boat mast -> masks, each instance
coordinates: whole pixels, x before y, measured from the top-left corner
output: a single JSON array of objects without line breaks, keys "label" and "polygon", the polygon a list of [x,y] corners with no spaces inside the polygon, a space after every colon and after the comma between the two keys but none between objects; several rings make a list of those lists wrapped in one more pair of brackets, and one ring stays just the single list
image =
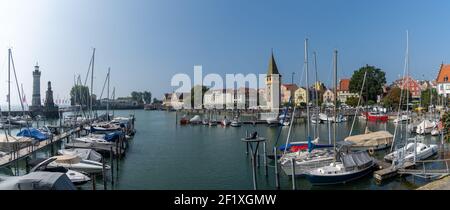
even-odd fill
[{"label": "boat mast", "polygon": [[[317,61],[316,52],[313,52],[314,58],[315,76],[315,82],[314,86],[315,94],[315,103],[316,107],[315,118],[316,123],[315,126],[315,133],[318,135],[314,137],[316,138],[320,138],[319,135],[318,125],[319,119],[318,121],[318,116],[320,112],[320,108],[318,112],[317,109],[319,108],[318,101],[318,91],[316,86],[318,82],[318,76],[317,65]],[[310,87],[307,87],[307,91],[309,88]]]},{"label": "boat mast", "polygon": [[107,119],[108,121],[110,120],[109,117],[109,98],[110,100],[109,96],[110,97],[109,93],[110,83],[110,66],[108,69],[107,80],[108,78],[107,82],[108,80],[107,89],[107,105],[106,103],[107,112],[106,110],[107,115]]},{"label": "boat mast", "polygon": [[307,138],[310,138],[310,121],[309,104],[309,83],[308,61],[308,40],[306,37],[305,42],[305,58],[304,58],[306,73],[306,98],[307,104],[306,102],[307,116]]},{"label": "boat mast", "polygon": [[[409,78],[409,33],[407,29],[406,34],[406,55],[405,61],[406,77],[407,81]],[[409,118],[409,91],[408,84],[406,84],[406,103],[407,107],[406,108],[407,115]],[[407,143],[408,137],[408,127],[409,123],[407,119],[406,126],[407,130],[406,128],[405,137]],[[405,81],[403,81],[403,87],[405,87]]]},{"label": "boat mast", "polygon": [[11,100],[10,93],[10,75],[11,57],[11,48],[9,48],[8,51],[8,98],[7,96],[8,102],[8,135],[11,135],[11,105],[10,98]]},{"label": "boat mast", "polygon": [[93,86],[94,70],[95,53],[95,50],[97,49],[93,48],[92,60],[91,73],[91,86],[90,103],[90,112],[91,118],[92,120],[93,112]]},{"label": "boat mast", "polygon": [[[336,116],[337,98],[337,54],[338,52],[335,48],[334,53],[334,109],[334,116],[333,131],[334,139],[333,137],[334,142],[333,143],[334,147],[334,151],[336,151],[336,134],[337,130],[336,125]],[[336,156],[335,157],[336,159]]]}]

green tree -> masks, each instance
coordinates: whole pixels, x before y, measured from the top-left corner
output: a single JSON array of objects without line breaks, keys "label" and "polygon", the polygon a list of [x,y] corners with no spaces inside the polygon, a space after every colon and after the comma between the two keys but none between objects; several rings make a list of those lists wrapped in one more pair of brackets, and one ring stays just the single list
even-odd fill
[{"label": "green tree", "polygon": [[365,72],[367,72],[366,80],[364,86],[362,96],[365,101],[377,101],[377,96],[383,94],[383,87],[386,83],[385,73],[380,69],[373,66],[366,65],[365,67],[361,67],[359,70],[355,70],[351,78],[349,86],[350,92],[359,94],[361,90],[363,84]]},{"label": "green tree", "polygon": [[80,85],[76,85],[74,86],[73,86],[70,92],[70,95],[71,105],[80,105],[84,106],[89,105],[89,94],[90,96],[89,88],[86,86]]},{"label": "green tree", "polygon": [[[403,91],[398,87],[393,87],[388,93],[382,100],[382,103],[384,107],[394,109],[392,110],[397,110],[400,102],[401,91]],[[407,99],[406,95],[406,91],[403,92],[402,103],[402,110],[404,106],[405,108],[406,106]],[[408,92],[409,97],[409,101],[412,101],[412,97],[410,92]]]},{"label": "green tree", "polygon": [[447,141],[450,141],[450,132],[449,133],[448,131],[450,131],[450,115],[450,111],[446,111],[448,112],[444,113],[443,118],[442,116],[443,129],[447,131],[445,138]]},{"label": "green tree", "polygon": [[151,103],[152,101],[152,93],[148,91],[144,91],[142,94],[143,96],[143,100],[144,98],[145,103]]},{"label": "green tree", "polygon": [[352,107],[356,107],[358,105],[359,97],[349,97],[348,99],[347,97],[346,104]]},{"label": "green tree", "polygon": [[143,93],[135,91],[133,91],[132,90],[131,95],[132,100],[136,101],[140,104],[144,103],[143,102]]},{"label": "green tree", "polygon": [[[432,104],[435,105],[437,104],[438,95],[436,89],[429,89],[422,91],[421,94],[422,107],[424,107],[428,109],[430,105],[430,100],[432,100]],[[430,99],[430,94],[432,94],[432,96]]]},{"label": "green tree", "polygon": [[200,90],[200,87],[202,92],[201,98],[201,102],[202,106],[203,109],[203,103],[205,91],[206,93],[209,89],[208,87],[204,86],[197,85],[193,87],[192,87],[190,92],[191,102],[191,107],[194,108],[195,108],[194,105],[194,92],[197,92],[197,90]]}]

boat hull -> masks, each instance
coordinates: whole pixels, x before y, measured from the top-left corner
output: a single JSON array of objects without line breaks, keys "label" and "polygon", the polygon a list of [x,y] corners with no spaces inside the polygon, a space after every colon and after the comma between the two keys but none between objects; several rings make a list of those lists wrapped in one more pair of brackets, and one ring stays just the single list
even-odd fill
[{"label": "boat hull", "polygon": [[327,185],[340,184],[344,184],[358,179],[368,175],[369,174],[373,171],[374,167],[374,163],[372,163],[372,165],[364,169],[358,171],[354,173],[335,174],[327,175],[318,175],[306,174],[306,176],[310,183],[314,185]]}]

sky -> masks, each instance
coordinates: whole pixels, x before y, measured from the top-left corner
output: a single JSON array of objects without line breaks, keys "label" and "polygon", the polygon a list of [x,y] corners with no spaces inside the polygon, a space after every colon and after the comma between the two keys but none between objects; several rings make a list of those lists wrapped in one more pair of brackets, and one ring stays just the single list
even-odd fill
[{"label": "sky", "polygon": [[[312,52],[317,51],[319,79],[330,86],[332,78],[332,54],[334,49],[338,49],[338,74],[340,78],[350,77],[352,72],[367,64],[376,66],[386,72],[388,83],[396,79],[403,73],[406,42],[406,29],[409,33],[410,74],[417,79],[435,79],[441,63],[450,63],[450,24],[448,20],[449,1],[442,0],[422,1],[348,0],[344,1],[324,0],[129,0],[18,0],[12,1],[0,0],[0,104],[6,104],[7,84],[7,50],[11,47],[19,82],[23,84],[27,102],[31,103],[32,87],[32,72],[37,61],[42,71],[41,82],[41,97],[45,95],[47,81],[51,81],[55,98],[68,98],[76,74],[81,74],[83,81],[87,72],[93,48],[96,48],[94,72],[94,93],[100,95],[108,67],[111,67],[111,88],[115,86],[116,96],[128,96],[132,90],[151,91],[154,97],[161,98],[163,93],[173,91],[177,87],[171,87],[170,82],[173,75],[180,73],[193,75],[193,65],[203,65],[203,74],[216,73],[223,75],[230,73],[266,73],[270,54],[273,49],[279,70],[285,82],[290,82],[292,72],[296,72],[294,79],[296,83],[304,84],[303,63],[305,38],[309,39],[310,67],[312,67]],[[12,83],[12,104],[19,104],[16,84]]]}]

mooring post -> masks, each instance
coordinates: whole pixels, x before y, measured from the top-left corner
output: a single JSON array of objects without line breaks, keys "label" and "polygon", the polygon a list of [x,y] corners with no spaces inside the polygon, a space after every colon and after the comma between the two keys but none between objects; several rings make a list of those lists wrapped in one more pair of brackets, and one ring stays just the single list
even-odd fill
[{"label": "mooring post", "polygon": [[26,157],[25,159],[26,171],[27,175],[30,171],[29,160],[29,157]]},{"label": "mooring post", "polygon": [[103,180],[104,190],[107,190],[107,182],[106,178],[107,178],[106,174],[105,161],[104,157],[102,155],[102,176]]},{"label": "mooring post", "polygon": [[274,160],[275,176],[275,184],[277,189],[279,189],[280,188],[279,181],[278,163],[276,148],[276,147],[273,148]]},{"label": "mooring post", "polygon": [[267,156],[266,147],[266,143],[264,140],[263,145],[263,150],[264,158],[265,172],[265,176],[268,177],[268,171]]},{"label": "mooring post", "polygon": [[113,154],[113,150],[111,146],[110,148],[110,165],[111,169],[110,167],[111,173],[111,182],[113,186],[114,182],[114,163],[113,159],[114,161],[113,156],[114,158]]},{"label": "mooring post", "polygon": [[295,160],[293,157],[291,160],[291,169],[292,175],[291,173],[292,179],[292,189],[295,190],[296,190],[295,175]]},{"label": "mooring post", "polygon": [[[254,154],[253,154],[252,155],[252,168],[253,180],[254,190],[257,190],[257,186],[256,173],[256,158]],[[252,152],[253,153],[253,150]]]},{"label": "mooring post", "polygon": [[96,177],[94,174],[91,174],[92,188],[92,190],[96,190],[96,179],[95,181]]}]

